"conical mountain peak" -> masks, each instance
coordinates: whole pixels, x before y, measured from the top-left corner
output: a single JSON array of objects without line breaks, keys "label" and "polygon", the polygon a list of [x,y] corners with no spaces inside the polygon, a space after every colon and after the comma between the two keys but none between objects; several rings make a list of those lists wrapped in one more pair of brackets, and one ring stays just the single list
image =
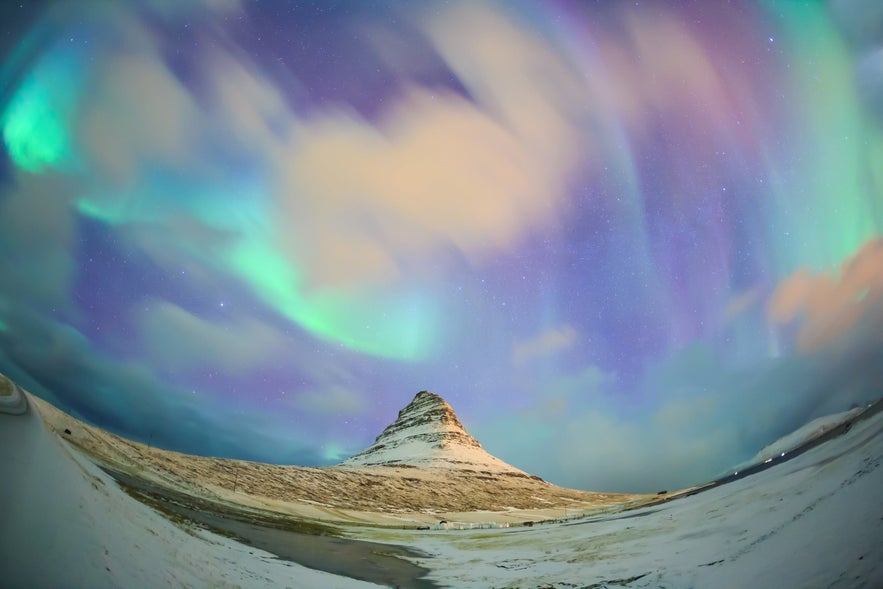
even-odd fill
[{"label": "conical mountain peak", "polygon": [[482,448],[479,442],[466,431],[453,409],[440,395],[422,390],[399,412],[397,418],[376,439],[374,444],[343,462],[341,466],[396,466],[403,465],[519,473],[523,472],[489,454]]},{"label": "conical mountain peak", "polygon": [[375,440],[375,444],[383,438],[402,430],[429,424],[434,424],[435,429],[455,434],[461,434],[470,440],[472,445],[480,446],[477,441],[468,434],[453,409],[440,395],[427,391],[420,391],[409,404],[399,411],[397,419]]}]

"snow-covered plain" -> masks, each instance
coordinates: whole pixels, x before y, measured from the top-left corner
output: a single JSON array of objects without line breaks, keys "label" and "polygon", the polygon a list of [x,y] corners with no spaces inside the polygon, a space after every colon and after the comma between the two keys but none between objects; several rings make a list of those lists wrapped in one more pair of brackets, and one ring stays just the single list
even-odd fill
[{"label": "snow-covered plain", "polygon": [[407,543],[435,556],[420,563],[432,569],[430,578],[452,587],[503,587],[758,588],[881,588],[883,583],[883,412],[856,424],[850,432],[775,467],[689,497],[609,517],[568,524],[506,530],[439,532],[405,540],[403,534],[387,534],[388,541]]},{"label": "snow-covered plain", "polygon": [[[352,527],[346,533],[352,538],[407,545],[432,556],[412,559],[429,570],[428,578],[440,587],[696,587],[857,588],[880,589],[883,579],[883,412],[856,423],[849,432],[768,470],[698,494],[636,510],[563,524],[465,531],[426,531]],[[124,493],[112,479],[48,430],[33,409],[23,415],[0,413],[0,588],[81,587],[360,587],[368,583],[315,571],[180,522],[175,523]]]}]

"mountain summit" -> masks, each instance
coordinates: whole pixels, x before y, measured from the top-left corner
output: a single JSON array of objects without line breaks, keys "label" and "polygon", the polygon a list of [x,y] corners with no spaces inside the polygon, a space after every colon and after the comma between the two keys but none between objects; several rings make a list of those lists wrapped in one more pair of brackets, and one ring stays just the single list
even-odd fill
[{"label": "mountain summit", "polygon": [[441,396],[427,391],[420,391],[409,404],[400,411],[396,420],[379,435],[371,446],[341,463],[341,466],[395,466],[402,465],[521,474],[525,473],[486,452],[478,441],[467,432],[451,407]]}]

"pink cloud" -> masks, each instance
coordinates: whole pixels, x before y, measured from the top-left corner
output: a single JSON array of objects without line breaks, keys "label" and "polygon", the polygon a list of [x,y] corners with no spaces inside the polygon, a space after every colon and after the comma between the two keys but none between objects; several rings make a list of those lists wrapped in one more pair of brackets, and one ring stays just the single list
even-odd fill
[{"label": "pink cloud", "polygon": [[806,353],[815,351],[834,342],[859,325],[860,319],[883,303],[883,237],[868,242],[850,259],[844,262],[839,272],[822,272],[814,273],[806,269],[799,270],[780,284],[774,293],[768,308],[769,317],[775,323],[781,324],[799,320],[800,328],[797,337],[798,350]]},{"label": "pink cloud", "polygon": [[517,341],[513,347],[513,363],[517,366],[523,365],[533,359],[546,357],[571,348],[577,343],[577,332],[572,326],[564,324],[558,327],[545,330],[533,337]]}]

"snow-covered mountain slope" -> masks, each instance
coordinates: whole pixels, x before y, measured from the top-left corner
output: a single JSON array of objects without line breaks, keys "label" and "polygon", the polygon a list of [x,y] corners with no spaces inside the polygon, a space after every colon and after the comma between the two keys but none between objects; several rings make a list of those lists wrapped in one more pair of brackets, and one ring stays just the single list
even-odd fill
[{"label": "snow-covered mountain slope", "polygon": [[522,475],[527,474],[486,452],[477,440],[467,432],[451,407],[440,395],[421,390],[407,406],[400,411],[396,420],[379,435],[371,446],[341,463],[344,467],[409,465],[422,467],[485,471],[496,473],[516,473]]},{"label": "snow-covered mountain slope", "polygon": [[817,437],[845,422],[853,419],[864,411],[865,407],[857,407],[851,410],[817,418],[765,447],[749,462],[755,464],[761,463],[766,460],[788,452]]}]

